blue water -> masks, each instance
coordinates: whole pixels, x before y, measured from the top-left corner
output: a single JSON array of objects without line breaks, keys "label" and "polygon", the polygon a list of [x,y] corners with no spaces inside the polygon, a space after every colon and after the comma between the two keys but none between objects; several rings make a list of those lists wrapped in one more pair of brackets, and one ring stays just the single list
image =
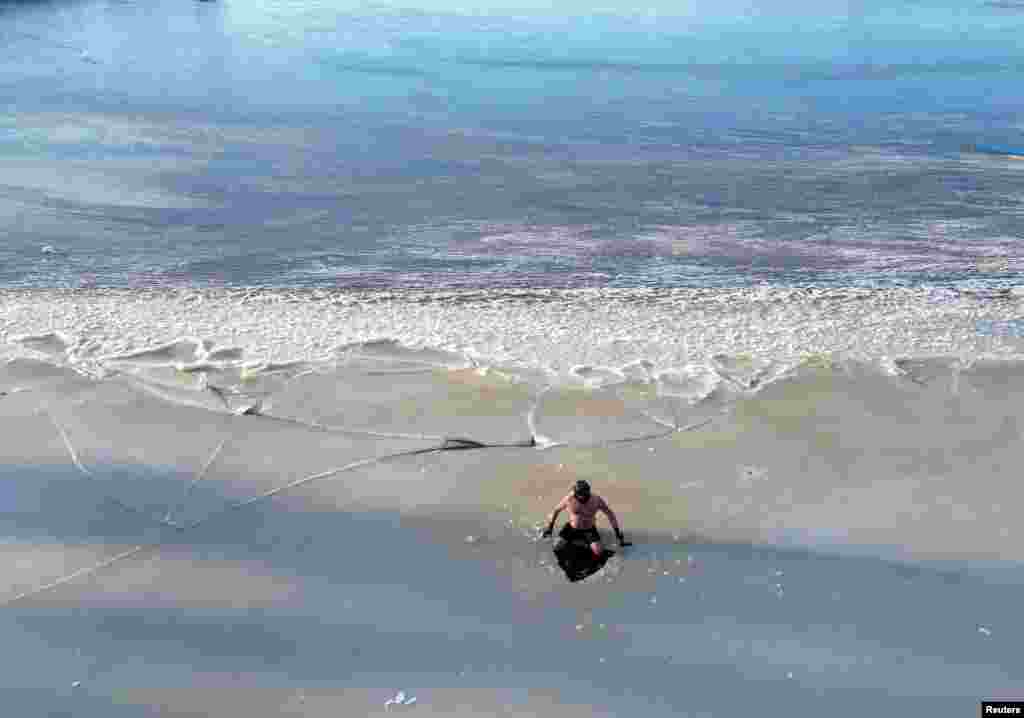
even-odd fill
[{"label": "blue water", "polygon": [[1021,35],[1024,5],[1008,0],[912,3],[836,2],[757,4],[731,0],[645,6],[524,3],[403,5],[272,1],[0,0],[0,286],[176,285],[389,286],[731,286],[758,283],[837,285],[1018,284],[1024,263],[1024,162],[987,149],[1024,147]]}]

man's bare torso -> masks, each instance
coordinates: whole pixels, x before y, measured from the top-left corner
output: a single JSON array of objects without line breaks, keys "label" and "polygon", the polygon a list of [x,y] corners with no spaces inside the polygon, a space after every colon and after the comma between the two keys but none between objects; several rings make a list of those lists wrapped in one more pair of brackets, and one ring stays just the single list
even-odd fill
[{"label": "man's bare torso", "polygon": [[563,499],[562,504],[569,514],[568,521],[573,528],[580,529],[589,529],[594,527],[596,515],[604,506],[604,501],[599,495],[592,495],[586,503],[579,501],[572,493]]}]

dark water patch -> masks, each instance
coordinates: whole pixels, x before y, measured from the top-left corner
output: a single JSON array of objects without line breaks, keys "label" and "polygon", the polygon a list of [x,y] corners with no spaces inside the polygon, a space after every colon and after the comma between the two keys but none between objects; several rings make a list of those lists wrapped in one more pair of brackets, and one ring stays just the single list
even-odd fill
[{"label": "dark water patch", "polygon": [[325,68],[337,73],[349,73],[396,78],[429,79],[437,79],[439,74],[412,65],[390,64],[366,58],[348,59],[341,57],[322,57],[316,61]]},{"label": "dark water patch", "polygon": [[981,4],[983,7],[1000,10],[1020,11],[1024,11],[1024,2],[1020,2],[1015,0],[989,0]]},{"label": "dark water patch", "polygon": [[476,57],[465,55],[458,58],[460,64],[496,70],[527,70],[543,72],[650,74],[665,74],[707,79],[757,82],[771,79],[789,82],[808,81],[890,80],[895,78],[945,74],[971,76],[999,73],[1017,73],[1023,67],[1020,63],[1009,60],[1000,62],[956,61],[925,63],[866,63],[847,65],[834,63],[818,64],[811,62],[771,63],[696,63],[611,61],[585,58],[575,59]]}]

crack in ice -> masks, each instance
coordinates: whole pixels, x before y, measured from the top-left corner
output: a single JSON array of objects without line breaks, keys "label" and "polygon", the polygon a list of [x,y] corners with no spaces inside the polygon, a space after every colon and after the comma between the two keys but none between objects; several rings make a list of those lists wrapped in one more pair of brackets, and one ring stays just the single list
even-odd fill
[{"label": "crack in ice", "polygon": [[[202,480],[222,450],[229,440],[224,438],[219,443],[194,479],[186,486],[184,494],[177,508],[179,510],[184,510],[185,506],[193,488]],[[164,521],[172,523],[171,518],[173,509],[169,508],[164,517]]]},{"label": "crack in ice", "polygon": [[[456,450],[496,448],[512,446],[533,446],[532,440],[528,443],[490,445],[463,439],[451,439],[440,445],[359,460],[301,478],[241,501],[234,502],[208,515],[185,524],[167,524],[180,533],[192,530],[232,512],[255,504],[301,486],[359,468],[403,457]],[[0,606],[6,606],[58,587],[75,579],[92,574],[125,559],[136,555],[145,550],[158,549],[164,546],[164,541],[137,546],[91,566],[79,569],[64,576],[0,602]],[[77,465],[88,476],[92,476],[78,461],[73,447],[61,428],[54,420]],[[220,448],[220,446],[207,464],[211,464]],[[133,512],[133,507],[117,502]]]},{"label": "crack in ice", "polygon": [[[98,482],[99,480],[81,461],[66,431],[49,409],[41,408],[43,412],[47,414],[60,436],[68,452],[73,463],[81,473],[91,480]],[[157,519],[136,507],[130,505],[111,495],[104,493],[103,498],[126,511],[146,518],[163,526],[174,528],[180,530],[182,526],[174,522],[164,519]]]}]

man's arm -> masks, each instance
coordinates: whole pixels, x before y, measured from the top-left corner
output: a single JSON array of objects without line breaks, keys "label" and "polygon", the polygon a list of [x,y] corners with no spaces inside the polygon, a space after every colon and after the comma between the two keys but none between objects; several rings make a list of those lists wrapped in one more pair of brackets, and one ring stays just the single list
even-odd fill
[{"label": "man's arm", "polygon": [[566,506],[566,498],[563,498],[556,506],[551,515],[549,523],[547,527],[542,534],[543,538],[549,536],[553,533],[553,529],[558,515]]},{"label": "man's arm", "polygon": [[602,497],[598,510],[606,514],[612,526],[619,544],[622,546],[626,546],[631,545],[631,542],[626,541],[615,514]]}]

